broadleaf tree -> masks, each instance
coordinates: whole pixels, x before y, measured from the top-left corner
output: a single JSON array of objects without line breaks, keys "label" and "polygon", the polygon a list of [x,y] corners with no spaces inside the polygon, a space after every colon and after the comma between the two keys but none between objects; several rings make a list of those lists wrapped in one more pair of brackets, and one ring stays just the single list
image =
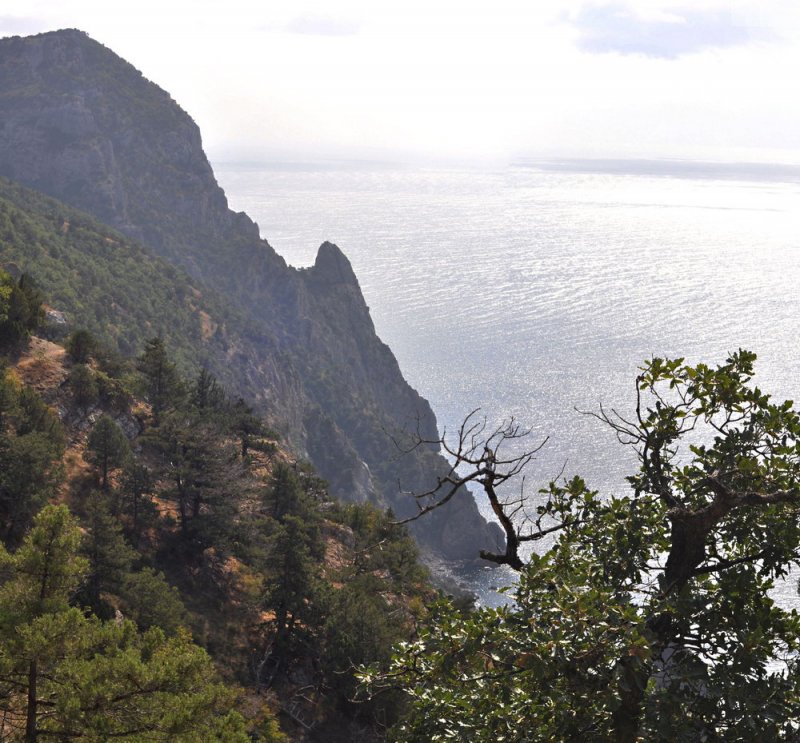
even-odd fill
[{"label": "broadleaf tree", "polygon": [[[409,713],[392,733],[397,741],[719,741],[794,740],[800,733],[800,617],[794,609],[777,604],[770,590],[800,564],[800,417],[790,401],[777,403],[752,383],[755,355],[741,350],[717,366],[689,365],[682,359],[652,359],[636,379],[636,412],[626,417],[602,409],[595,415],[638,453],[639,469],[629,478],[630,492],[601,496],[579,478],[549,484],[531,510],[519,498],[506,496],[497,484],[520,474],[531,453],[503,455],[510,441],[524,434],[514,423],[483,435],[483,426],[468,420],[455,444],[446,442],[454,468],[431,492],[419,496],[421,515],[445,503],[465,480],[481,485],[509,538],[504,552],[484,555],[520,571],[512,605],[463,614],[447,601],[433,609],[417,640],[398,647],[388,670],[370,669],[363,675],[369,689],[401,686],[410,700]],[[527,556],[525,542],[543,545]]]}]

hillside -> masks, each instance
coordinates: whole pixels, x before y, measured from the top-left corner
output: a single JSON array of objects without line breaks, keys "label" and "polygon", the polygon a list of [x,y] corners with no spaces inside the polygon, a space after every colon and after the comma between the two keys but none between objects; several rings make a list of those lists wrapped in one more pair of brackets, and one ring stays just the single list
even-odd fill
[{"label": "hillside", "polygon": [[[110,51],[77,30],[0,40],[0,173],[93,215],[172,264],[171,277],[179,266],[191,279],[179,279],[206,298],[219,297],[215,312],[199,308],[226,331],[222,340],[204,337],[202,323],[187,316],[186,300],[180,300],[179,316],[196,325],[192,343],[203,348],[184,355],[207,359],[214,369],[226,368],[225,381],[257,404],[285,432],[295,449],[314,463],[338,498],[389,505],[399,514],[412,514],[414,506],[400,490],[426,490],[447,468],[446,461],[430,448],[400,458],[390,436],[417,429],[427,438],[436,438],[436,420],[428,404],[405,381],[391,351],[377,336],[352,268],[343,253],[331,243],[321,245],[314,267],[303,271],[290,268],[260,236],[258,228],[246,215],[232,212],[203,152],[198,128],[167,94]],[[413,530],[424,547],[450,559],[472,558],[480,546],[497,547],[498,531],[485,524],[470,497],[462,497]],[[117,290],[100,274],[94,277],[114,304]],[[172,322],[172,312],[160,312],[160,325]],[[36,276],[35,260],[28,254],[26,267]],[[92,324],[79,312],[76,323]]]},{"label": "hillside", "polygon": [[[140,633],[155,628],[172,638],[185,626],[210,655],[227,686],[242,685],[235,702],[255,740],[278,742],[267,729],[274,712],[282,711],[282,725],[294,740],[382,740],[382,727],[395,713],[396,699],[356,706],[349,701],[355,690],[353,663],[388,660],[391,643],[411,637],[416,620],[434,595],[410,538],[371,506],[337,504],[330,499],[323,483],[309,468],[296,461],[278,436],[261,426],[205,372],[190,380],[177,375],[167,347],[151,341],[137,362],[110,358],[97,342],[83,361],[76,361],[73,342],[67,348],[37,336],[0,348],[0,409],[0,559],[8,546],[14,552],[48,512],[46,503],[67,504],[81,526],[82,580],[76,581],[68,600],[101,620],[134,620]],[[172,381],[164,399],[154,398],[147,358],[165,353],[163,370]],[[0,708],[17,716],[19,705],[2,690],[9,671],[0,674]],[[4,608],[0,618],[0,659],[11,644]],[[8,557],[0,577],[0,593],[8,586]],[[73,721],[76,737],[88,718]],[[240,740],[229,732],[218,740]]]}]

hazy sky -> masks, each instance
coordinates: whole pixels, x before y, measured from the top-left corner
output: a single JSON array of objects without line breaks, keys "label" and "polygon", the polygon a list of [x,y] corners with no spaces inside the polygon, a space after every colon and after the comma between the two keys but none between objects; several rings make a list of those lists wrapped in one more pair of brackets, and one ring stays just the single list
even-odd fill
[{"label": "hazy sky", "polygon": [[121,55],[171,94],[200,124],[211,159],[250,158],[358,157],[397,160],[409,158],[511,159],[523,156],[680,157],[720,160],[800,161],[800,4],[793,0],[686,0],[680,3],[657,0],[598,2],[539,0],[475,2],[468,0],[159,0],[3,0],[0,6],[0,35],[25,34],[65,27],[79,27]]}]

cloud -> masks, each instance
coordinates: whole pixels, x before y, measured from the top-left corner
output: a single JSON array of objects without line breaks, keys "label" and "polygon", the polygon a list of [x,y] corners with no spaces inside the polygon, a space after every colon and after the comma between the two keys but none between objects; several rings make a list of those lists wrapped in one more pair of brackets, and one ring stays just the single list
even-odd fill
[{"label": "cloud", "polygon": [[0,16],[0,34],[4,35],[9,34],[18,34],[22,35],[40,32],[46,26],[45,22],[40,19],[30,17],[8,16]]},{"label": "cloud", "polygon": [[299,16],[290,21],[286,27],[286,31],[296,34],[327,36],[352,36],[357,34],[359,30],[359,24],[348,20],[322,16]]},{"label": "cloud", "polygon": [[570,22],[579,32],[578,45],[581,50],[593,53],[635,54],[664,59],[675,59],[681,56],[715,48],[723,48],[744,45],[752,41],[764,38],[764,32],[750,27],[735,18],[729,10],[699,10],[683,9],[645,16],[638,14],[623,4],[585,5],[577,15],[571,18]]}]

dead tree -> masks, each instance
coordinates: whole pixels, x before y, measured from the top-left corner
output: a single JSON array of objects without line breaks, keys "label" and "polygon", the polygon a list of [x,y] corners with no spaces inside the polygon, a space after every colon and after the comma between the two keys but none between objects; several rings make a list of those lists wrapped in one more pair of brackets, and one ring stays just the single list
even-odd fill
[{"label": "dead tree", "polygon": [[[417,435],[408,447],[399,446],[405,453],[422,446],[439,446],[450,463],[449,472],[437,478],[435,486],[424,492],[407,494],[415,499],[418,511],[410,517],[398,522],[404,524],[416,520],[445,505],[470,484],[479,485],[504,533],[506,549],[502,552],[480,551],[480,558],[520,571],[525,564],[519,553],[522,545],[539,540],[577,522],[577,518],[561,522],[552,516],[552,509],[540,508],[535,518],[530,512],[530,503],[524,492],[524,471],[547,442],[547,438],[520,453],[506,452],[517,442],[523,442],[531,437],[531,430],[523,427],[513,418],[491,428],[477,409],[469,413],[461,424],[455,437],[449,438],[446,432],[438,439],[430,439]],[[520,488],[514,496],[501,491],[502,485],[516,478],[520,478]]]}]

